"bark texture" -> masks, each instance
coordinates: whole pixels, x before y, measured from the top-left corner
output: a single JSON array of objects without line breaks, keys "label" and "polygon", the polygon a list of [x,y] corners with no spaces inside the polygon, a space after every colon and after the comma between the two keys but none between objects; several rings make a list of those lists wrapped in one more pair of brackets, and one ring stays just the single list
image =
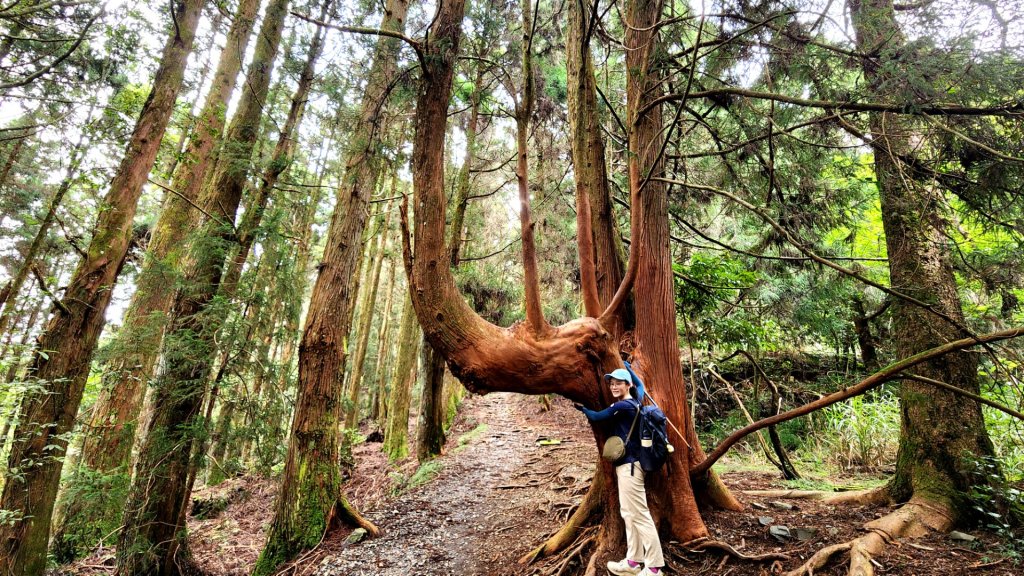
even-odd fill
[{"label": "bark texture", "polygon": [[[360,409],[360,395],[368,345],[373,317],[376,305],[380,276],[387,244],[388,229],[390,224],[390,202],[387,215],[383,217],[382,226],[379,233],[373,238],[371,251],[374,255],[374,259],[367,284],[364,290],[363,304],[360,310],[359,321],[355,332],[357,340],[352,369],[349,376],[348,397],[348,411],[345,418],[344,427],[349,428],[354,428],[358,425]],[[391,192],[395,193],[395,187],[393,183]],[[377,217],[379,223],[382,216]],[[397,180],[397,175],[392,177]]]},{"label": "bark texture", "polygon": [[[577,207],[577,239],[581,277],[581,291],[585,313],[596,318],[610,301],[623,278],[623,266],[616,240],[605,157],[605,145],[597,104],[596,82],[590,46],[590,38],[595,25],[590,6],[580,1],[572,1],[569,6],[569,21],[566,44],[568,118],[570,126],[570,138]],[[621,334],[624,322],[617,317],[611,331],[617,335]]]},{"label": "bark texture", "polygon": [[[346,152],[345,174],[336,196],[336,203],[317,280],[314,286],[299,351],[299,387],[282,485],[267,541],[256,566],[254,574],[270,574],[279,565],[303,550],[316,546],[327,529],[338,520],[364,525],[376,532],[373,526],[359,517],[343,497],[338,466],[342,389],[347,339],[351,326],[353,283],[361,253],[360,239],[365,229],[367,205],[378,178],[380,137],[379,114],[388,87],[397,67],[398,40],[383,36],[378,39],[367,85],[363,95],[360,121]],[[402,33],[408,6],[408,0],[388,0],[381,28]]]},{"label": "bark texture", "polygon": [[20,471],[19,476],[9,476],[0,499],[0,509],[16,511],[20,519],[0,526],[0,572],[12,575],[41,575],[45,569],[50,523],[67,443],[65,434],[70,431],[79,407],[93,352],[105,321],[104,316],[118,275],[123,265],[132,236],[134,217],[141,192],[153,164],[182,83],[185,68],[205,0],[184,0],[173,4],[175,26],[165,46],[152,89],[143,107],[125,153],[103,202],[86,255],[73,274],[61,303],[40,337],[28,376],[46,386],[46,393],[24,398],[22,414],[9,457],[8,471]]},{"label": "bark texture", "polygon": [[384,441],[382,449],[390,460],[399,460],[408,456],[408,426],[412,385],[415,379],[416,358],[419,341],[416,316],[410,299],[406,295],[403,308],[401,326],[398,338],[399,344],[395,369],[391,377],[387,421],[384,433]]},{"label": "bark texture", "polygon": [[[129,474],[129,458],[139,421],[145,389],[158,355],[168,310],[172,300],[186,235],[200,221],[201,213],[191,205],[197,203],[201,184],[216,155],[214,149],[223,129],[227,103],[234,91],[238,74],[252,31],[259,0],[241,0],[220,56],[209,93],[174,172],[171,187],[176,192],[167,194],[146,251],[145,260],[121,328],[111,345],[117,350],[104,371],[102,387],[91,416],[82,450],[81,465],[86,476],[119,474],[126,484]],[[90,505],[80,500],[62,503],[63,513],[58,536],[76,538],[75,525],[119,519],[122,493],[113,500]],[[73,485],[79,481],[77,477],[71,480]]]},{"label": "bark texture", "polygon": [[204,426],[200,414],[223,315],[209,307],[219,288],[227,255],[232,245],[233,225],[249,171],[253,147],[258,139],[260,122],[288,8],[288,0],[273,0],[267,8],[252,61],[246,77],[246,91],[226,136],[226,143],[209,186],[203,189],[200,204],[214,207],[189,244],[183,270],[182,288],[175,294],[163,350],[166,366],[154,382],[153,417],[146,427],[129,496],[118,546],[118,572],[126,574],[176,574],[180,568],[175,556],[181,542],[187,493],[187,480],[193,441]]},{"label": "bark texture", "polygon": [[[890,268],[891,287],[929,305],[933,310],[945,315],[947,320],[915,304],[897,299],[892,308],[894,342],[898,357],[905,357],[968,336],[952,269],[948,257],[952,252],[947,235],[941,188],[915,181],[911,168],[903,162],[915,153],[911,141],[920,134],[912,120],[891,114],[873,113],[870,119],[875,168]],[[892,497],[897,502],[922,499],[945,509],[955,524],[970,510],[965,496],[974,480],[964,455],[992,457],[995,451],[985,428],[979,403],[919,381],[905,380],[900,384],[901,432],[896,471],[888,486]],[[905,76],[896,73],[901,59],[911,66],[914,53],[906,48],[891,0],[848,0],[859,51],[878,53],[878,58],[863,58],[862,68],[870,90],[876,100],[899,101],[908,90]],[[979,394],[976,353],[956,352],[930,362],[915,371],[919,375],[950,384],[975,395]]]}]

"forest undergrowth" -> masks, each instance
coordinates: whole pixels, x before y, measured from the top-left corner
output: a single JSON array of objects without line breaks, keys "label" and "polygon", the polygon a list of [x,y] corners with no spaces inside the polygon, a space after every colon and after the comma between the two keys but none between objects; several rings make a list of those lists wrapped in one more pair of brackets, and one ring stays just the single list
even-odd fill
[{"label": "forest undergrowth", "polygon": [[[534,564],[521,564],[518,559],[557,530],[585,493],[593,468],[594,450],[588,428],[567,400],[555,399],[546,411],[538,398],[509,393],[469,397],[463,404],[451,430],[445,454],[420,466],[413,457],[389,464],[376,442],[363,441],[352,449],[356,467],[347,488],[352,500],[383,531],[379,538],[364,538],[350,530],[334,531],[317,547],[282,569],[281,574],[300,576],[439,576],[448,574],[519,576],[581,573],[580,555],[562,554]],[[718,466],[728,486],[742,496],[744,511],[707,511],[712,538],[731,545],[744,556],[780,555],[778,560],[750,561],[716,550],[693,553],[677,542],[667,542],[669,574],[759,576],[789,570],[819,548],[856,537],[859,526],[888,512],[888,506],[831,506],[817,501],[759,494],[763,491],[858,490],[883,484],[892,464],[844,467],[848,455],[835,451],[834,458],[821,460],[823,449],[816,445],[793,454],[803,479],[784,481],[751,440]],[[277,490],[274,478],[246,475],[195,491],[188,523],[190,548],[197,567],[208,576],[248,576],[263,545]],[[935,534],[892,548],[878,560],[880,573],[936,576],[957,573],[998,576],[1020,574],[1020,550],[996,527],[980,527],[951,535]],[[55,571],[55,576],[83,576],[113,573],[114,550],[102,547],[87,558]],[[835,448],[839,439],[824,433],[816,440]],[[845,566],[839,564],[818,574],[845,575]]]}]

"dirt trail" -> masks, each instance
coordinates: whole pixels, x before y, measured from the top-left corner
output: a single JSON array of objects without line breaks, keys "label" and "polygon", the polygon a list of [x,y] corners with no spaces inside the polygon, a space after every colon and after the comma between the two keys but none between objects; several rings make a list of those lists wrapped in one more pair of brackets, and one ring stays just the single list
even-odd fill
[{"label": "dirt trail", "polygon": [[[589,429],[575,410],[563,399],[554,401],[552,411],[542,413],[538,399],[507,394],[496,394],[468,399],[460,411],[463,415],[453,430],[445,454],[437,460],[441,467],[434,480],[410,489],[372,509],[363,512],[383,530],[383,536],[343,547],[323,559],[314,573],[320,576],[355,575],[405,576],[458,574],[463,575],[507,575],[529,573],[530,569],[515,562],[557,528],[588,486],[592,471],[582,463],[590,461],[594,450]],[[544,439],[560,440],[560,444],[542,445]]]}]

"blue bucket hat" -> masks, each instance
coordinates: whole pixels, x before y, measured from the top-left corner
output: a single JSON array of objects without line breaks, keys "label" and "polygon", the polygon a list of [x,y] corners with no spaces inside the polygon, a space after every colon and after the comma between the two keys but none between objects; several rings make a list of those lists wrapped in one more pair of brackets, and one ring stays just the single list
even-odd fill
[{"label": "blue bucket hat", "polygon": [[612,378],[624,381],[631,386],[633,385],[632,379],[630,374],[627,370],[623,368],[619,368],[608,374],[604,375],[605,382]]}]

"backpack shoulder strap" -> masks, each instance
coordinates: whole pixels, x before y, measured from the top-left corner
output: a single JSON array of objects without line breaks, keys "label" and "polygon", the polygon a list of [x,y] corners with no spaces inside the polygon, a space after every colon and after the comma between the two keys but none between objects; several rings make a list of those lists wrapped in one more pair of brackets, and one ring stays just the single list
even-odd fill
[{"label": "backpack shoulder strap", "polygon": [[624,438],[624,443],[628,443],[631,436],[638,420],[641,410],[641,403],[633,401],[636,403],[636,413],[630,428],[625,439]]}]

